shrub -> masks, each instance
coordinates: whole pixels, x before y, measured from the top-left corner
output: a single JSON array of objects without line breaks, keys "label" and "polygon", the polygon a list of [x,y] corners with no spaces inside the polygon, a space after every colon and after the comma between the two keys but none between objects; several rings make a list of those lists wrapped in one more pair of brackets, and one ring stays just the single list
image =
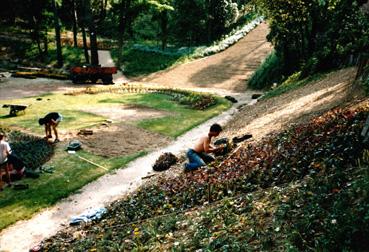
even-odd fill
[{"label": "shrub", "polygon": [[255,72],[252,76],[248,83],[248,86],[255,89],[262,89],[270,87],[273,83],[278,82],[280,82],[283,78],[283,66],[281,58],[279,57],[275,51],[273,51],[265,60],[262,64]]}]

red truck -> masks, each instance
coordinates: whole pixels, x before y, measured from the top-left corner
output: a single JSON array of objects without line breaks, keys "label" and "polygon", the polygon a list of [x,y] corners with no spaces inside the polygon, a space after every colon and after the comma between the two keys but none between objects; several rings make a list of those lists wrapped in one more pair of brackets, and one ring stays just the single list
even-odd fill
[{"label": "red truck", "polygon": [[96,83],[100,78],[104,84],[114,84],[113,81],[113,77],[112,75],[117,73],[117,67],[111,67],[91,66],[85,66],[81,67],[72,67],[70,71],[70,76],[73,83],[87,83],[85,82],[89,81],[92,83]]}]

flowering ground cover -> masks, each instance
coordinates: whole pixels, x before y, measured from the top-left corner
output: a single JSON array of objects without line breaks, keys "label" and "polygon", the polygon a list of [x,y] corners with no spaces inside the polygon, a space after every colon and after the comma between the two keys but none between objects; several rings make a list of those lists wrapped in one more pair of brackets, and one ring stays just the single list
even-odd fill
[{"label": "flowering ground cover", "polygon": [[368,100],[345,108],[336,108],[306,123],[292,127],[281,133],[266,137],[259,142],[246,144],[220,162],[213,164],[210,169],[183,174],[169,180],[161,179],[138,190],[134,195],[112,205],[102,220],[77,229],[69,229],[45,241],[45,248],[70,251],[102,250],[106,251],[143,250],[155,250],[160,249],[178,251],[198,249],[220,251],[269,250],[273,248],[281,250],[329,250],[346,249],[360,251],[368,245],[365,239],[369,233],[367,221],[369,211],[367,195],[369,188],[367,168],[369,155],[361,141],[360,134],[369,111]]}]

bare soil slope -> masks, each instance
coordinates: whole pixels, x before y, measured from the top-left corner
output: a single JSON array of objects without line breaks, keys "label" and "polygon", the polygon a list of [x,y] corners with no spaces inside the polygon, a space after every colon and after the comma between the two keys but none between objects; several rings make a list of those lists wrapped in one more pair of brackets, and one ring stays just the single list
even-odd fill
[{"label": "bare soil slope", "polygon": [[280,96],[265,100],[259,102],[255,105],[245,107],[227,124],[227,128],[225,134],[230,136],[237,135],[241,135],[247,133],[252,133],[255,139],[259,139],[272,132],[276,132],[284,129],[290,125],[306,121],[315,115],[318,115],[330,109],[363,96],[360,90],[354,90],[352,85],[356,74],[357,68],[347,68],[336,72],[332,72],[320,80],[312,82],[305,86],[284,94]]},{"label": "bare soil slope", "polygon": [[265,58],[272,50],[271,44],[267,42],[266,37],[269,31],[267,24],[263,23],[253,30],[244,38],[237,43],[226,50],[220,53],[185,64],[180,65],[170,69],[155,73],[138,80],[141,81],[158,84],[165,86],[184,88],[211,88],[222,89],[235,92],[241,92],[245,91],[247,81]]}]

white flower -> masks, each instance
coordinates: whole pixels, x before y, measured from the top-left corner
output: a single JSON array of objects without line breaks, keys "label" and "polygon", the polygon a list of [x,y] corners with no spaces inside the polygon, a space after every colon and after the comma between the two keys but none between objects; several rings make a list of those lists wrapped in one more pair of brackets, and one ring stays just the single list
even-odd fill
[{"label": "white flower", "polygon": [[331,222],[331,224],[336,224],[337,222],[337,220],[336,219],[332,219]]}]

